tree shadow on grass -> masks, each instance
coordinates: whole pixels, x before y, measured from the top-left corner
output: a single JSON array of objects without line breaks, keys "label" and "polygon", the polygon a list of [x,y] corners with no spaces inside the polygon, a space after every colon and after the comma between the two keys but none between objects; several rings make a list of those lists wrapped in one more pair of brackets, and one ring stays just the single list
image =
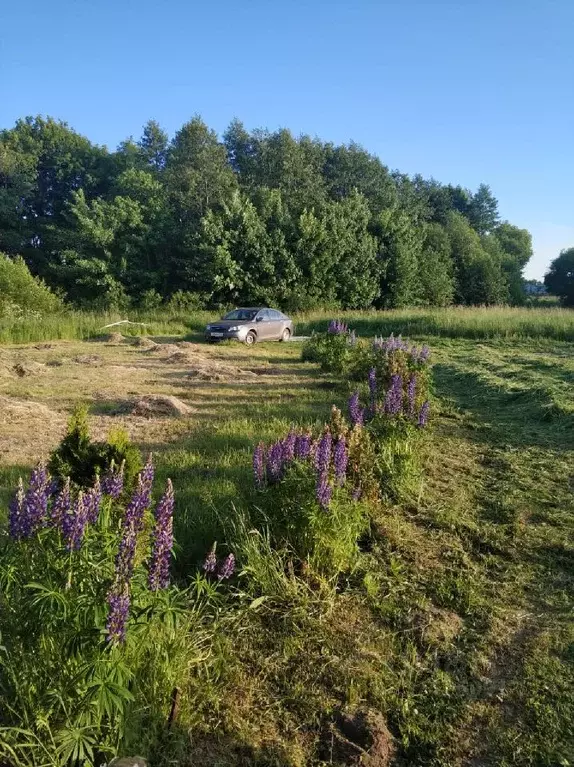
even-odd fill
[{"label": "tree shadow on grass", "polygon": [[471,413],[482,427],[472,432],[472,439],[479,442],[498,443],[517,448],[542,447],[560,451],[574,450],[574,419],[570,413],[561,412],[542,389],[509,391],[488,383],[479,373],[463,371],[455,367],[440,363],[433,368],[437,394],[450,400],[458,407]]}]

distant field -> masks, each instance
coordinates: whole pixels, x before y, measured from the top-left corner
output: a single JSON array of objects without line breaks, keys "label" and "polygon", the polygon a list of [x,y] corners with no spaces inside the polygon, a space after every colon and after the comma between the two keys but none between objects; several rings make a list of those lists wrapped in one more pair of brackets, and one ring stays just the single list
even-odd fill
[{"label": "distant field", "polygon": [[[188,695],[192,712],[183,763],[230,767],[238,764],[307,766],[350,763],[333,751],[333,737],[324,725],[342,707],[362,706],[382,713],[396,743],[394,766],[565,765],[574,763],[574,547],[574,346],[563,341],[574,336],[574,312],[551,309],[448,309],[346,314],[361,336],[393,332],[426,340],[433,349],[435,392],[432,427],[425,452],[425,475],[416,498],[383,509],[357,569],[337,582],[310,587],[282,573],[276,588],[271,569],[268,602],[236,619],[222,617],[219,645]],[[0,348],[0,494],[7,502],[19,476],[57,445],[73,405],[82,400],[90,405],[92,431],[99,436],[118,423],[126,428],[143,451],[154,450],[160,483],[171,476],[176,490],[177,573],[189,579],[209,547],[255,500],[250,459],[254,443],[284,434],[291,424],[306,425],[324,421],[333,403],[345,408],[348,387],[301,360],[299,344],[221,345],[192,344],[148,350],[126,342],[107,343],[64,340],[43,346],[35,336],[24,346]],[[133,401],[152,392],[175,395],[192,410],[182,418],[132,415]],[[207,316],[151,319],[153,332],[164,337],[176,326],[182,335],[159,339],[177,343],[200,329]],[[47,332],[95,334],[114,317],[75,315],[62,325],[48,325]],[[299,316],[299,333],[324,327],[330,314]],[[188,376],[195,367],[205,378]]]},{"label": "distant field", "polygon": [[[543,308],[478,307],[450,307],[442,309],[405,309],[380,312],[345,312],[340,314],[361,336],[388,335],[392,333],[414,338],[434,337],[449,338],[485,339],[501,338],[510,340],[546,338],[574,342],[574,310],[553,307]],[[315,312],[296,316],[297,332],[308,333],[314,330],[325,330],[333,312]]]},{"label": "distant field", "polygon": [[[564,309],[550,305],[545,307],[525,308],[491,307],[453,307],[441,309],[408,309],[387,311],[337,312],[328,311],[301,313],[294,316],[297,334],[306,334],[325,329],[333,316],[344,317],[361,336],[399,334],[415,338],[434,337],[480,339],[536,339],[543,338],[574,342],[574,310]],[[97,337],[110,331],[105,326],[123,319],[130,319],[135,325],[124,325],[110,330],[119,330],[126,335],[185,335],[191,338],[198,338],[207,322],[217,316],[217,312],[174,313],[158,310],[149,312],[133,311],[122,313],[94,313],[74,311],[61,315],[49,316],[39,320],[18,320],[0,319],[0,343],[28,343],[60,339],[83,340]]]}]

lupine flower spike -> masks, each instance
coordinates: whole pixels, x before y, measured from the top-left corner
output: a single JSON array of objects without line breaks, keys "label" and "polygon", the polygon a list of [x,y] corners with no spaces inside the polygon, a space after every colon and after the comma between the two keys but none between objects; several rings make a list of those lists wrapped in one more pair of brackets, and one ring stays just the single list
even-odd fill
[{"label": "lupine flower spike", "polygon": [[235,570],[235,557],[233,553],[230,553],[225,559],[219,569],[218,574],[218,579],[222,580],[230,578],[233,574]]},{"label": "lupine flower spike", "polygon": [[173,487],[170,479],[168,479],[165,493],[157,504],[155,511],[155,525],[153,533],[152,553],[148,579],[150,590],[155,591],[161,588],[166,588],[169,584],[169,568],[171,551],[173,547],[173,520],[174,498]]},{"label": "lupine flower spike", "polygon": [[422,404],[419,414],[417,424],[418,427],[423,428],[426,426],[428,419],[430,404],[428,400]]},{"label": "lupine flower spike", "polygon": [[14,540],[18,541],[23,537],[24,511],[24,502],[25,496],[22,479],[20,476],[18,483],[18,488],[14,498],[11,502],[9,508],[9,527],[10,537]]},{"label": "lupine flower spike", "polygon": [[214,573],[217,567],[216,547],[216,543],[214,543],[203,564],[203,570],[207,573]]},{"label": "lupine flower spike", "polygon": [[256,487],[261,490],[264,487],[266,470],[265,467],[265,447],[262,441],[256,447],[253,454],[253,470]]}]

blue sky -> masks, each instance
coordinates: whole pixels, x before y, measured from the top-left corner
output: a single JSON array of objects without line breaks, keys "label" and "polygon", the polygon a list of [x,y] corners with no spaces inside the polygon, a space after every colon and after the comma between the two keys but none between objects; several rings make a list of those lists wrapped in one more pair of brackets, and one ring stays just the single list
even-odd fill
[{"label": "blue sky", "polygon": [[393,168],[475,188],[482,182],[490,184],[499,201],[501,215],[534,234],[535,255],[527,270],[528,276],[540,277],[561,248],[574,246],[574,0],[457,0],[450,2],[427,0],[314,0],[219,2],[188,0],[5,0],[0,11],[0,127],[10,127],[18,117],[37,113],[61,118],[96,142],[113,147],[130,134],[137,137],[148,118],[157,118],[170,135],[196,112],[220,134],[235,115],[249,127],[285,127],[336,142],[358,141]]}]

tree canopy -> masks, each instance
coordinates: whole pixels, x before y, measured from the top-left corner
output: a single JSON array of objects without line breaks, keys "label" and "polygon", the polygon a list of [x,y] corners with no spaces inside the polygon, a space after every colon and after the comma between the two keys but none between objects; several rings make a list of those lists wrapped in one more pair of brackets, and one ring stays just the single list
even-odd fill
[{"label": "tree canopy", "polygon": [[565,306],[574,307],[574,247],[561,251],[560,255],[551,263],[549,270],[545,276],[544,283],[549,292],[559,297]]},{"label": "tree canopy", "polygon": [[296,137],[288,129],[248,131],[239,120],[233,120],[221,139],[197,115],[182,126],[171,140],[156,121],[148,121],[139,140],[127,139],[114,151],[95,145],[60,120],[31,116],[0,132],[0,250],[12,258],[21,256],[32,273],[75,305],[102,308],[146,303],[152,294],[166,300],[177,293],[196,293],[207,306],[257,302],[274,303],[287,310],[327,306],[335,308],[398,307],[411,305],[484,304],[523,301],[522,272],[532,252],[530,233],[500,219],[497,200],[486,183],[475,191],[389,170],[379,158],[355,143],[337,146],[305,135]]}]

